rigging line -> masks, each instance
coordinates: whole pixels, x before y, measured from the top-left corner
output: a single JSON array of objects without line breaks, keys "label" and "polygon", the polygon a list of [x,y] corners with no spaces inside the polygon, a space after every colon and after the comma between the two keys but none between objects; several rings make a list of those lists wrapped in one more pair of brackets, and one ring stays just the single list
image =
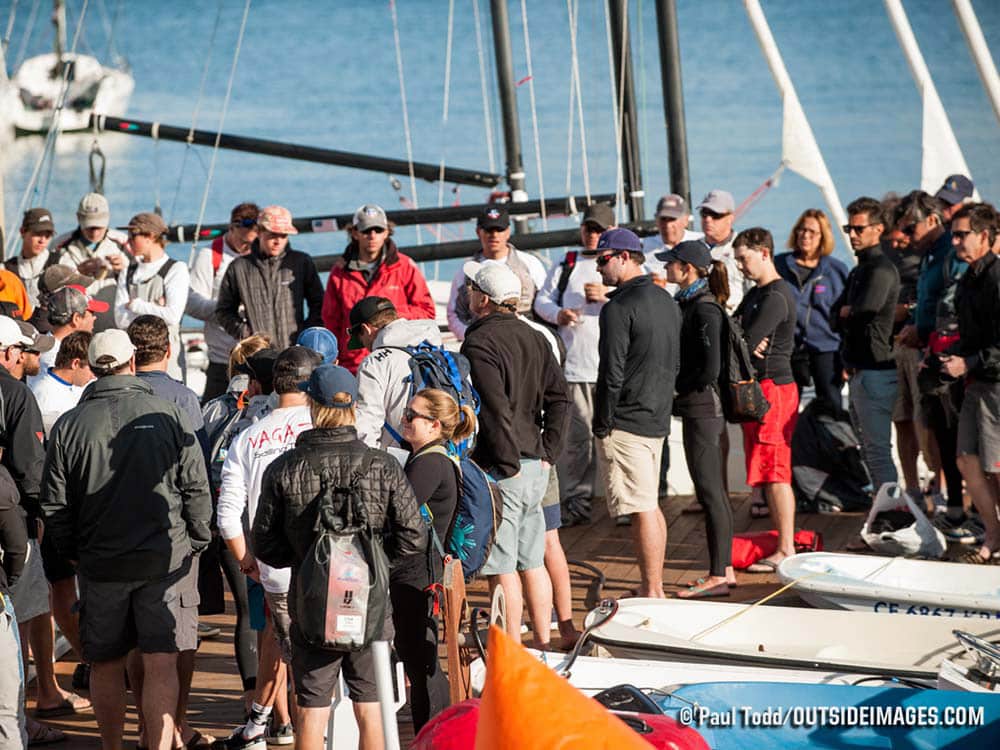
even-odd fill
[{"label": "rigging line", "polygon": [[[644,153],[648,154],[648,128],[646,118],[640,118],[639,113],[644,112],[647,101],[647,80],[645,62],[645,51],[643,21],[643,0],[637,0],[637,16],[638,22],[636,32],[638,38],[639,56],[639,64],[636,69],[640,72],[639,77],[639,94],[640,102],[637,108],[636,117],[640,131],[639,138],[642,147],[636,146],[640,154]],[[633,74],[633,81],[636,75]]]},{"label": "rigging line", "polygon": [[496,160],[494,146],[494,138],[487,84],[487,80],[482,36],[481,19],[477,0],[472,0],[475,28],[475,35],[480,77],[480,84],[483,107],[485,137],[487,148],[489,169],[491,173],[496,173]]},{"label": "rigging line", "polygon": [[584,191],[589,204],[591,198],[589,166],[580,76],[577,37],[579,14],[579,0],[575,0],[575,9],[572,0],[567,0],[567,5],[571,12],[570,30],[571,52],[573,71],[572,77],[575,93],[581,145],[581,164],[584,183]]},{"label": "rigging line", "polygon": [[[447,28],[445,66],[442,114],[442,131],[443,139],[438,184],[438,198],[437,203],[440,208],[443,204],[444,194],[444,178],[448,139],[447,134],[447,129],[451,75],[452,53],[454,22],[454,0],[449,0],[449,7]],[[439,269],[439,261],[435,260],[433,268],[433,276],[437,280]],[[440,222],[437,226],[437,236],[440,237],[444,226]]]},{"label": "rigging line", "polygon": [[[389,0],[392,21],[394,42],[403,119],[403,124],[411,192],[414,207],[418,207],[417,186],[413,167],[412,140],[408,113],[403,62],[396,5],[395,0]],[[418,246],[422,244],[422,234],[419,224],[416,228],[416,241]]]},{"label": "rigging line", "polygon": [[117,64],[121,57],[115,45],[115,35],[118,20],[122,6],[124,0],[117,0],[110,22],[110,30],[106,55],[106,59]]},{"label": "rigging line", "polygon": [[541,218],[544,232],[548,230],[548,219],[546,210],[540,137],[538,125],[534,80],[532,64],[529,25],[527,13],[526,0],[521,0],[521,6],[522,26],[524,39],[527,77],[531,115],[533,137],[538,185],[538,196],[541,202]]},{"label": "rigging line", "polygon": [[[205,58],[200,82],[198,95],[192,117],[191,126],[189,130],[187,143],[183,153],[177,182],[169,213],[170,221],[172,223],[185,172],[187,159],[192,149],[193,134],[199,118],[207,81],[207,77],[216,37],[220,25],[223,8],[223,0],[219,0],[216,16],[208,45],[208,53]],[[159,197],[156,202],[159,204]]]},{"label": "rigging line", "polygon": [[[616,198],[615,213],[620,223],[622,217],[624,189],[623,179],[624,180],[621,149],[622,142],[623,112],[622,86],[616,86],[615,75],[615,66],[609,9],[607,3],[604,3],[604,16],[609,65],[609,73],[613,106],[613,118],[616,152],[616,167],[615,188]],[[627,26],[623,19],[623,35]],[[622,66],[622,74],[624,74],[624,66]]]},{"label": "rigging line", "polygon": [[12,71],[16,71],[24,60],[26,55],[27,48],[37,17],[40,4],[40,0],[34,0],[34,1],[18,46],[18,51],[11,69]]},{"label": "rigging line", "polygon": [[[566,176],[564,190],[564,194],[568,195],[571,193],[572,179],[573,153],[574,125],[575,103],[575,90],[573,84],[573,72],[571,66],[569,87],[569,102],[567,122]],[[567,0],[568,5],[571,5],[571,0]]]},{"label": "rigging line", "polygon": [[237,66],[243,42],[252,0],[246,0],[228,81],[217,133],[202,199],[195,231],[192,237],[192,242],[189,260],[189,265],[193,260],[197,242],[203,222],[219,149],[219,145],[224,128],[225,121],[231,99]]},{"label": "rigging line", "polygon": [[[22,216],[33,196],[38,197],[38,179],[47,158],[52,158],[58,134],[62,111],[69,88],[69,74],[72,66],[65,66],[63,72],[59,95],[56,102],[52,124],[47,134],[43,147],[21,199],[18,211],[14,216]],[[75,54],[90,0],[84,0],[71,45],[70,54]],[[12,229],[8,234],[9,238],[4,257],[11,255],[15,239],[20,235]],[[48,173],[51,174],[51,166]]]},{"label": "rigging line", "polygon": [[[0,42],[2,45],[2,51],[5,53],[9,46],[9,41],[12,33],[16,15],[18,0],[13,0],[5,32]],[[7,73],[4,70],[2,74]]]}]

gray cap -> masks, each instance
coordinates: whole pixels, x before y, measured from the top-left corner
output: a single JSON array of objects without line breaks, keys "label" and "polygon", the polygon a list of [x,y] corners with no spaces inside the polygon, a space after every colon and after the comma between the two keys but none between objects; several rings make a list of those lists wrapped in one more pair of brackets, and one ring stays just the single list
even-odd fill
[{"label": "gray cap", "polygon": [[110,226],[110,209],[107,199],[99,193],[89,193],[80,200],[77,212],[78,225],[83,229]]},{"label": "gray cap", "polygon": [[27,338],[31,339],[32,343],[25,346],[25,352],[43,353],[50,351],[55,345],[55,338],[50,334],[41,334],[31,323],[21,320],[15,320],[23,335]]},{"label": "gray cap", "polygon": [[372,228],[388,229],[388,221],[385,212],[380,206],[373,204],[366,204],[357,209],[354,214],[352,223],[355,229],[362,232]]},{"label": "gray cap", "polygon": [[718,214],[729,214],[735,212],[735,204],[732,194],[723,190],[711,190],[704,198],[698,207],[699,211],[706,209]]},{"label": "gray cap", "polygon": [[661,197],[657,204],[655,215],[657,219],[662,217],[672,219],[680,218],[688,214],[688,210],[686,202],[682,196],[675,194],[669,194]]},{"label": "gray cap", "polygon": [[106,369],[116,369],[128,363],[135,353],[135,348],[126,331],[119,329],[108,329],[94,335],[88,348],[88,359],[91,366]]}]

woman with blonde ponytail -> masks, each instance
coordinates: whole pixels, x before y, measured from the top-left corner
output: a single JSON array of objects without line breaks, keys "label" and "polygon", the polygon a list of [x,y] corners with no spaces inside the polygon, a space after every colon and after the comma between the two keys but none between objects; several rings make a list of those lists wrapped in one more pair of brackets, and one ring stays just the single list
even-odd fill
[{"label": "woman with blonde ponytail", "polygon": [[442,556],[439,548],[444,542],[458,503],[460,488],[455,463],[447,454],[447,443],[461,441],[473,435],[476,427],[476,416],[470,406],[460,406],[448,392],[436,389],[423,389],[413,396],[403,413],[402,435],[413,451],[404,469],[413,487],[418,504],[426,508],[434,534],[440,542],[431,541],[420,561],[407,561],[393,570],[390,587],[394,626],[396,631],[395,645],[411,684],[410,701],[415,732],[449,704],[449,686],[438,659],[438,624],[433,607],[433,595],[426,591],[430,585],[440,581],[442,573]]}]

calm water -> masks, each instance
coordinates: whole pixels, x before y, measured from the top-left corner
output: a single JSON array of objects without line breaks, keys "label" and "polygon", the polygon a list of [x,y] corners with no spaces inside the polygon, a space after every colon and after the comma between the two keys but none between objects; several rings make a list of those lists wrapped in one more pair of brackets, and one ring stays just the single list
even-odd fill
[{"label": "calm water", "polygon": [[[378,155],[406,158],[390,2],[307,2],[255,0],[251,10],[225,126],[225,131]],[[908,190],[920,184],[920,98],[880,1],[772,0],[763,7],[842,199]],[[780,160],[781,102],[741,3],[734,0],[682,0],[678,3],[693,197],[720,186],[742,200],[775,170]],[[91,0],[81,49],[103,55],[109,44],[106,22],[121,4],[112,44],[130,63],[137,83],[129,115],[185,127],[192,123],[204,66],[209,65],[197,128],[217,129],[244,3],[224,0],[214,44],[210,43],[220,4],[206,1]],[[404,0],[397,5],[414,160],[504,172],[487,0],[478,0],[491,114],[493,163],[483,111],[474,12],[477,0],[455,0],[449,115],[442,121],[449,2]],[[574,122],[572,156],[568,162],[570,47],[566,4],[557,0],[527,0],[542,171],[537,172],[528,83],[518,89],[528,193],[537,198],[540,182],[547,196],[584,192],[580,131]],[[365,200],[396,208],[402,198],[385,175],[221,151],[208,198],[205,222],[224,222],[232,205],[242,200],[285,204],[296,216],[348,212]],[[910,0],[905,8],[981,195],[988,199],[1000,193],[1000,131],[949,3],[942,0]],[[159,201],[169,223],[197,220],[212,150],[105,133],[99,141],[108,158],[107,191],[116,225]],[[580,0],[578,42],[591,192],[614,192],[616,164],[612,117],[613,99],[603,0]],[[631,2],[634,59],[641,124],[642,165],[648,213],[669,184],[653,3]],[[73,227],[76,202],[88,189],[87,158],[91,136],[70,136],[60,146],[42,202],[53,211],[59,231]],[[823,202],[817,188],[788,172],[740,223],[767,225],[782,242],[800,210]],[[41,138],[27,138],[6,148],[6,226],[16,225],[15,212],[41,148]],[[48,50],[51,43],[46,1],[29,29],[30,1],[18,2],[7,60]],[[488,191],[462,187],[457,195],[432,183],[418,182],[416,199],[420,206],[482,202]],[[1000,51],[1000,2],[981,0],[974,5],[992,52]],[[520,5],[510,3],[516,79],[528,75]],[[318,255],[342,250],[343,235],[304,235],[295,245]],[[448,228],[448,239],[473,237],[472,223]],[[1,0],[0,31],[6,27],[12,0]],[[425,269],[448,279],[454,261]],[[71,31],[83,3],[68,0]],[[413,228],[397,233],[403,245],[417,241]],[[402,178],[402,195],[412,201],[408,179]],[[173,245],[172,254],[185,258],[189,249]]]}]

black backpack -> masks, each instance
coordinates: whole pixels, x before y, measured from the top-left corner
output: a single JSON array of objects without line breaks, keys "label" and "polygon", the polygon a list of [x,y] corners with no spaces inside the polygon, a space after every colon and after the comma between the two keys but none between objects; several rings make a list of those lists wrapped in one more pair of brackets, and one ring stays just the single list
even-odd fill
[{"label": "black backpack", "polygon": [[723,324],[722,358],[719,379],[719,394],[725,419],[731,423],[762,422],[770,406],[756,377],[751,354],[741,326],[736,318],[727,314],[713,297],[706,297],[706,303],[715,305],[722,310]]},{"label": "black backpack", "polygon": [[[361,479],[370,473],[377,451],[367,449],[359,468],[353,472],[348,487],[339,486],[334,480],[331,471],[317,455],[306,457],[311,469],[321,480],[321,488],[317,500],[316,536],[292,580],[290,598],[296,617],[297,632],[308,645],[325,650],[360,651],[381,638],[389,594],[389,563],[380,535],[371,527],[360,492]],[[345,559],[344,549],[349,548],[346,556],[356,555],[353,565],[338,567],[337,560]],[[365,566],[369,586],[356,585]]]}]

